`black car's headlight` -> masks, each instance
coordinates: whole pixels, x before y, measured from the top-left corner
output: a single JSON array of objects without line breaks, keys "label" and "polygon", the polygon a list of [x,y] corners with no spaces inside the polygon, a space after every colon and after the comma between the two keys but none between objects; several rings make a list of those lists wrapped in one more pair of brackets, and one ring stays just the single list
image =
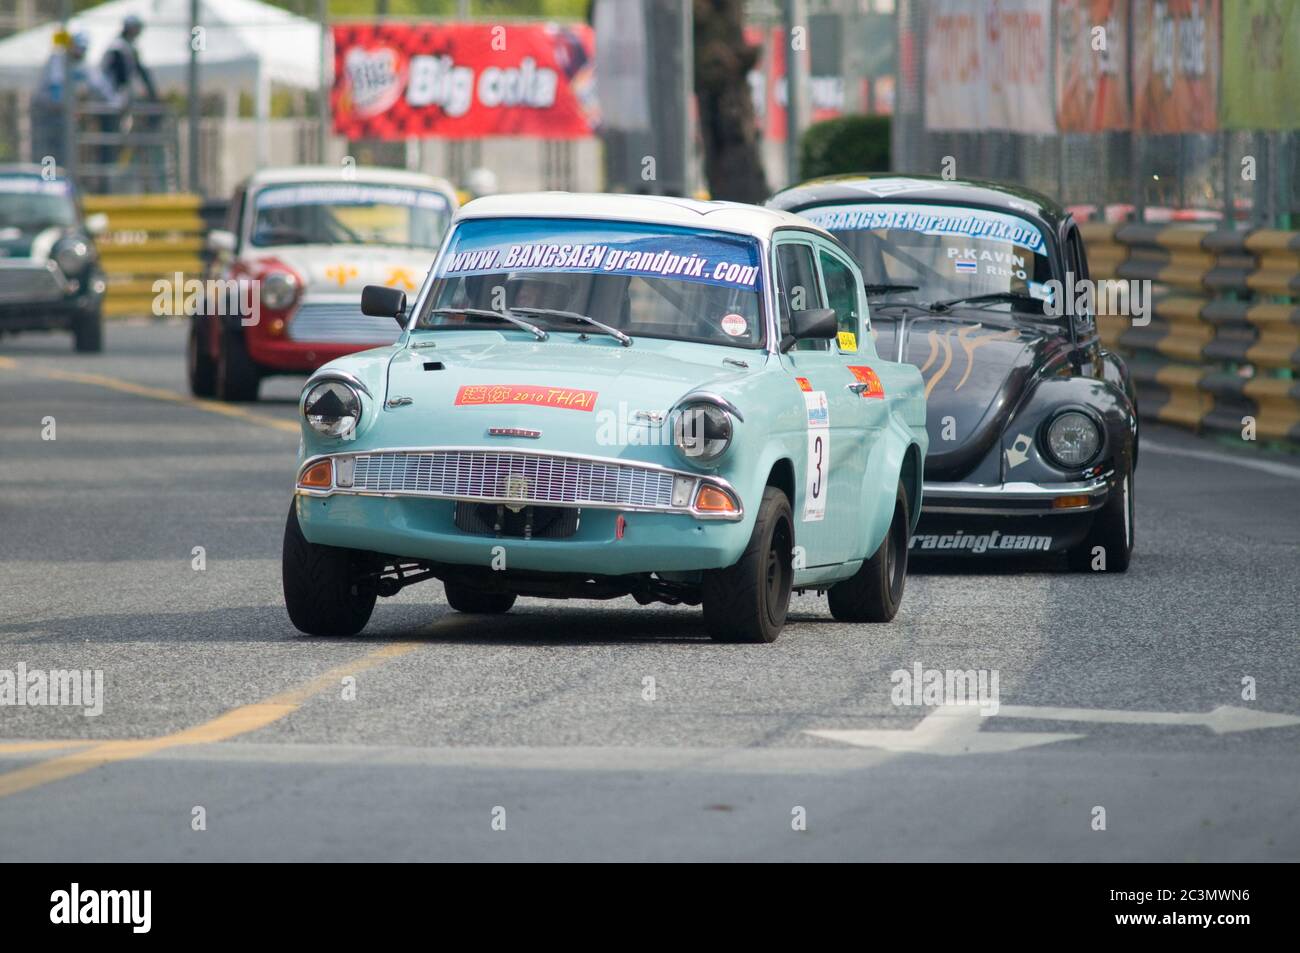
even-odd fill
[{"label": "black car's headlight", "polygon": [[360,419],[362,406],[360,394],[348,384],[337,380],[327,380],[313,386],[307,393],[303,403],[304,416],[309,425],[320,434],[331,437],[344,437],[354,431]]},{"label": "black car's headlight", "polygon": [[672,433],[674,446],[688,461],[697,465],[710,465],[724,455],[731,443],[734,430],[732,415],[723,407],[707,402],[688,402],[678,407],[672,416]]},{"label": "black car's headlight", "polygon": [[54,260],[64,274],[70,276],[75,276],[82,272],[92,257],[91,246],[84,240],[77,238],[65,238],[56,245],[53,254]]},{"label": "black car's headlight", "polygon": [[1080,469],[1093,461],[1101,448],[1101,432],[1095,421],[1089,415],[1076,411],[1067,411],[1055,417],[1046,429],[1046,449],[1051,459],[1066,469]]}]

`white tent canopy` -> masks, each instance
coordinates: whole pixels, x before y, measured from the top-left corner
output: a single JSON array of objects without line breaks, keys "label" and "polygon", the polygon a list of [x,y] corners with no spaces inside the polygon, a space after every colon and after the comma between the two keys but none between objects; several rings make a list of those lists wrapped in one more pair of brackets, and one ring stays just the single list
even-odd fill
[{"label": "white tent canopy", "polygon": [[[204,86],[255,91],[260,72],[267,81],[299,89],[317,89],[320,81],[320,35],[317,23],[254,0],[200,0],[199,26],[203,28],[205,47],[199,54]],[[142,62],[149,68],[160,90],[185,91],[188,74],[191,24],[189,0],[114,0],[87,10],[71,20],[71,31],[85,33],[89,39],[87,62],[97,65],[111,41],[120,33],[124,17],[133,14],[141,18],[145,28],[136,43]],[[36,89],[41,69],[53,49],[53,39],[61,24],[50,22],[0,40],[0,89]]]},{"label": "white tent canopy", "polygon": [[[204,47],[199,53],[200,81],[204,92],[251,92],[255,98],[257,115],[263,122],[268,114],[271,84],[316,91],[320,84],[320,26],[314,22],[255,0],[199,0],[199,19]],[[160,92],[187,89],[191,34],[191,0],[113,0],[82,12],[70,21],[71,33],[85,33],[90,43],[86,62],[97,67],[110,42],[120,33],[124,17],[133,14],[141,18],[145,28],[136,43],[142,63],[149,69]],[[0,89],[35,90],[61,24],[53,21],[0,41]],[[259,134],[259,152],[263,151],[266,136]]]}]

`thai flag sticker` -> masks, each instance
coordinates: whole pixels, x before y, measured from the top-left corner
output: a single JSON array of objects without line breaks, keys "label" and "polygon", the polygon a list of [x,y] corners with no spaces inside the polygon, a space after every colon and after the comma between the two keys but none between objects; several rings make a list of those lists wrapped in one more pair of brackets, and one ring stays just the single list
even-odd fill
[{"label": "thai flag sticker", "polygon": [[976,260],[972,258],[958,258],[954,260],[955,269],[957,273],[974,274],[978,272],[978,264]]}]

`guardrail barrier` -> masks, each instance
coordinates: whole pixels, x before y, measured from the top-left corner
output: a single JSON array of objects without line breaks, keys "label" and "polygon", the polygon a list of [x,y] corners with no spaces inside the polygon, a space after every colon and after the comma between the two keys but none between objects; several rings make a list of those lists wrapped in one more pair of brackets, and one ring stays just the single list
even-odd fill
[{"label": "guardrail barrier", "polygon": [[1141,324],[1128,315],[1100,314],[1098,320],[1102,342],[1127,358],[1138,390],[1140,416],[1200,430],[1242,434],[1246,417],[1254,418],[1256,439],[1300,442],[1300,294],[1300,232],[1274,230],[1234,231],[1178,226],[1086,223],[1080,226],[1087,245],[1092,280],[1152,281],[1153,296],[1149,323]]}]

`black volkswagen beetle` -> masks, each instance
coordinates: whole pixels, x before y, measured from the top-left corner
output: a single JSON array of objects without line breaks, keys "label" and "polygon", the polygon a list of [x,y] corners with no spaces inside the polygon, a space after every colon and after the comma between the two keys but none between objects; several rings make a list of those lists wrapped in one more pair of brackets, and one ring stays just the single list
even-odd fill
[{"label": "black volkswagen beetle", "polygon": [[1101,346],[1093,312],[1074,313],[1075,290],[1090,279],[1084,246],[1073,218],[1049,199],[1027,190],[986,183],[921,176],[845,175],[814,180],[778,193],[767,204],[802,215],[834,233],[855,254],[867,281],[871,330],[880,354],[917,365],[926,381],[929,444],[921,519],[911,545],[914,555],[1024,555],[1035,552],[1065,552],[1073,569],[1123,572],[1128,568],[1134,539],[1134,474],[1138,449],[1136,396],[1124,361]]},{"label": "black volkswagen beetle", "polygon": [[94,352],[102,351],[102,300],[106,286],[93,237],[107,226],[103,215],[83,217],[77,191],[66,175],[34,165],[0,165],[0,334],[33,330],[71,330],[77,351]]}]

